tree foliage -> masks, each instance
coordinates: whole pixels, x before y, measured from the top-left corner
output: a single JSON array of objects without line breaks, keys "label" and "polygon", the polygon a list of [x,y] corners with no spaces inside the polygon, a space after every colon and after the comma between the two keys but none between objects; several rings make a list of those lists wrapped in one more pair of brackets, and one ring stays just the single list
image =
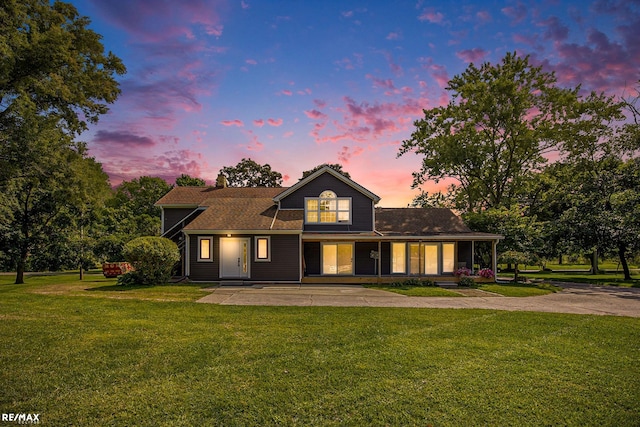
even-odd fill
[{"label": "tree foliage", "polygon": [[[59,1],[39,0],[5,0],[0,11],[0,189],[6,212],[0,227],[3,259],[14,264],[17,271],[16,283],[22,283],[24,270],[30,257],[54,242],[61,251],[66,245],[55,237],[69,236],[66,231],[84,227],[76,218],[86,219],[87,205],[93,205],[100,188],[84,181],[88,178],[106,182],[105,176],[95,162],[87,158],[83,144],[74,143],[74,138],[107,111],[107,104],[114,102],[121,91],[114,76],[126,72],[122,62],[112,53],[105,53],[98,34],[88,28],[89,19],[79,15],[74,6]],[[68,254],[79,248],[67,239]]]},{"label": "tree foliage", "polygon": [[59,127],[73,134],[77,134],[86,129],[86,123],[96,123],[100,115],[107,113],[107,104],[115,101],[120,92],[118,84],[113,78],[113,74],[124,74],[126,70],[120,59],[110,52],[105,54],[100,35],[89,29],[90,18],[80,16],[73,5],[59,1],[52,3],[48,0],[5,0],[0,11],[0,48],[2,59],[0,63],[0,127],[20,126],[25,113],[53,118]]},{"label": "tree foliage", "polygon": [[228,166],[224,167],[220,170],[220,174],[225,177],[228,186],[233,187],[280,187],[282,184],[282,174],[272,170],[270,164],[261,165],[249,158],[244,158],[235,166]]},{"label": "tree foliage", "polygon": [[305,178],[326,166],[327,166],[349,179],[351,178],[349,173],[343,170],[343,168],[341,164],[333,164],[325,163],[317,166],[310,170],[304,171],[300,180],[304,179]]},{"label": "tree foliage", "polygon": [[421,170],[414,173],[414,188],[428,180],[452,178],[458,181],[457,190],[463,195],[458,199],[466,202],[466,210],[475,211],[495,207],[508,207],[517,202],[532,174],[548,163],[545,154],[556,151],[570,155],[581,155],[596,135],[607,131],[610,121],[622,119],[621,106],[609,98],[593,93],[584,99],[578,93],[580,88],[566,89],[557,87],[555,76],[531,65],[528,57],[519,57],[514,53],[508,53],[498,65],[486,63],[479,68],[472,64],[460,75],[453,77],[446,89],[452,92],[452,99],[447,106],[425,110],[425,117],[415,122],[416,129],[409,140],[404,140],[398,156],[413,152],[423,157]]},{"label": "tree foliage", "polygon": [[178,186],[193,186],[202,187],[206,186],[206,181],[203,179],[195,177],[192,177],[187,174],[182,174],[176,178],[175,185]]}]

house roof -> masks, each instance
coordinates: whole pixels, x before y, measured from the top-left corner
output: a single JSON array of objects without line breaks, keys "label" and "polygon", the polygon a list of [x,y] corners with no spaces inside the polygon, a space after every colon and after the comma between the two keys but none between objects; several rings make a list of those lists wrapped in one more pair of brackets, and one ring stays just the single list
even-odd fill
[{"label": "house roof", "polygon": [[271,199],[288,188],[280,187],[251,187],[247,188],[225,187],[215,187],[211,186],[207,187],[183,187],[177,186],[172,189],[155,204],[157,206],[174,206],[178,205],[193,206],[209,206],[203,203],[208,199],[221,198],[244,198],[265,197]]},{"label": "house roof", "polygon": [[213,197],[203,201],[201,206],[208,206],[205,211],[184,228],[188,230],[262,230],[266,231],[271,230],[289,231],[302,230],[303,218],[303,210],[278,211],[271,197],[257,197],[247,196],[251,192],[246,192],[243,196],[235,197]]},{"label": "house roof", "polygon": [[423,236],[446,235],[469,234],[476,234],[464,224],[461,218],[453,213],[450,209],[440,208],[376,208],[375,213],[375,219],[376,231],[385,236]]},{"label": "house roof", "polygon": [[380,202],[380,197],[368,190],[349,178],[336,171],[328,166],[323,167],[312,174],[301,180],[292,186],[286,189],[279,194],[274,196],[273,200],[278,202],[321,175],[325,173],[329,173],[338,179],[371,199],[376,203]]}]

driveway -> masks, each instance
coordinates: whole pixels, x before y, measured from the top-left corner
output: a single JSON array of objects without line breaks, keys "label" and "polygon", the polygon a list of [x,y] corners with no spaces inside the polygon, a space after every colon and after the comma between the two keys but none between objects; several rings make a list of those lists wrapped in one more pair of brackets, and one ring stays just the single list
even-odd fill
[{"label": "driveway", "polygon": [[388,307],[423,308],[473,308],[515,311],[527,311],[640,317],[640,289],[636,288],[599,287],[581,284],[556,284],[564,288],[561,292],[541,296],[527,297],[505,297],[486,292],[473,290],[468,297],[411,297],[375,289],[370,289],[355,285],[274,285],[226,286],[210,288],[211,293],[197,302],[227,305],[294,306]]}]

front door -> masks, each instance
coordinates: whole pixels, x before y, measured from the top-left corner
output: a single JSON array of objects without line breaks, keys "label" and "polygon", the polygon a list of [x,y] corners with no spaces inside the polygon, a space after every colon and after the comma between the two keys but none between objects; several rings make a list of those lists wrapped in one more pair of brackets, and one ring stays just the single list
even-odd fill
[{"label": "front door", "polygon": [[220,276],[223,278],[245,278],[249,277],[249,238],[221,238],[221,271]]}]

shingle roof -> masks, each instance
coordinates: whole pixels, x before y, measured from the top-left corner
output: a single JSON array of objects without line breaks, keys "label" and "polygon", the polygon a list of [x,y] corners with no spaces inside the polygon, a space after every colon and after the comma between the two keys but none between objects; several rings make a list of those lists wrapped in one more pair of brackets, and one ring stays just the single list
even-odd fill
[{"label": "shingle roof", "polygon": [[209,199],[216,198],[250,198],[259,197],[271,199],[287,189],[282,187],[260,187],[242,188],[228,187],[224,188],[220,187],[181,187],[177,186],[159,200],[154,204],[158,206],[165,205],[189,205],[208,206],[202,203]]},{"label": "shingle roof", "polygon": [[303,210],[277,212],[277,207],[271,197],[251,197],[245,194],[245,197],[212,197],[202,202],[201,206],[208,206],[208,208],[187,226],[184,230],[298,230],[302,231],[303,215]]},{"label": "shingle roof", "polygon": [[425,236],[473,233],[463,222],[461,218],[454,214],[451,210],[443,208],[376,208],[375,212],[376,216],[376,230],[386,236]]}]

